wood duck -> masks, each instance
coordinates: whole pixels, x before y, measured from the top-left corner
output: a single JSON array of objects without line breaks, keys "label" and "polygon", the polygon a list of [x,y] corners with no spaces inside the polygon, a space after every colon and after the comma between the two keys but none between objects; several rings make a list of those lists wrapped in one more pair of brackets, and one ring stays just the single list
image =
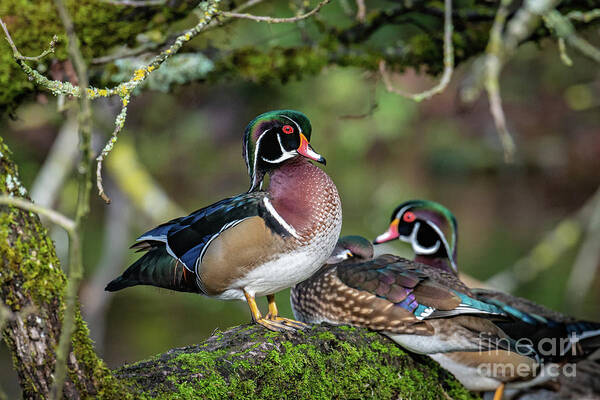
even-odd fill
[{"label": "wood duck", "polygon": [[388,230],[376,238],[372,243],[379,244],[396,239],[407,242],[411,245],[415,254],[415,261],[434,266],[456,274],[458,273],[456,258],[458,236],[457,221],[447,208],[435,202],[424,200],[413,200],[402,203],[393,212]]},{"label": "wood duck", "polygon": [[[519,325],[498,323],[501,328],[515,340],[529,340],[538,345],[541,341],[556,340],[565,342],[565,348],[558,354],[545,354],[544,360],[554,362],[577,360],[589,356],[600,348],[600,323],[579,320],[552,310],[526,299],[501,292],[487,289],[470,289],[478,300],[498,306],[506,313],[524,323]],[[457,274],[457,244],[458,236],[456,219],[448,209],[439,203],[425,200],[412,200],[403,203],[395,209],[388,230],[373,241],[377,244],[398,238],[410,244],[415,254],[415,260],[439,269]]]},{"label": "wood duck", "polygon": [[[243,153],[250,179],[249,192],[225,199],[180,218],[173,219],[141,235],[132,247],[145,253],[119,277],[108,284],[105,290],[114,291],[137,285],[151,285],[178,291],[198,293],[220,299],[235,299],[247,301],[254,321],[272,330],[279,331],[299,329],[306,326],[298,321],[279,317],[274,294],[307,278],[321,266],[332,253],[341,229],[342,215],[340,199],[335,185],[325,172],[312,164],[310,160],[325,164],[325,159],[310,147],[311,125],[305,114],[290,110],[277,110],[258,115],[246,128],[243,140]],[[254,297],[267,295],[270,310],[263,318]],[[260,190],[266,173],[271,176],[268,190]]]},{"label": "wood duck", "polygon": [[[514,340],[499,325],[500,321],[506,324],[524,324],[497,306],[479,300],[453,273],[395,256],[387,254],[366,261],[362,258],[348,257],[337,264],[325,265],[311,277],[293,288],[291,294],[292,309],[297,319],[309,323],[351,324],[380,332],[410,351],[428,355],[456,376],[468,389],[476,391],[487,391],[496,389],[501,383],[529,380],[539,373],[541,357],[532,345]],[[371,250],[361,254],[372,254]],[[336,254],[345,254],[339,250]]]}]

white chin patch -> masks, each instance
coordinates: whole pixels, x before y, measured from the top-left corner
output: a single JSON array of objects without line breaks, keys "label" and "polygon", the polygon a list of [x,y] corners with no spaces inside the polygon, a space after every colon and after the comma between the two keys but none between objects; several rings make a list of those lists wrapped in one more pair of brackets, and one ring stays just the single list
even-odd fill
[{"label": "white chin patch", "polygon": [[276,164],[280,163],[288,159],[295,157],[297,154],[294,150],[293,152],[285,152],[279,157],[277,159],[271,160],[264,157],[261,157],[263,161],[268,162],[266,163]]}]

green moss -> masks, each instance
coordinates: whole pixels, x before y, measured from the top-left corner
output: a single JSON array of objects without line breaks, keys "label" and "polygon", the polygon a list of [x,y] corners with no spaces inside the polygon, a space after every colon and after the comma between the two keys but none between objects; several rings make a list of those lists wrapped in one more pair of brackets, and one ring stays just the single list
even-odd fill
[{"label": "green moss", "polygon": [[336,339],[336,337],[333,333],[326,331],[328,332],[322,332],[318,334],[319,339],[324,340],[332,340]]},{"label": "green moss", "polygon": [[[1,206],[0,211],[0,256],[3,266],[0,275],[0,286],[2,287],[3,301],[15,311],[32,303],[43,318],[51,319],[55,317],[61,318],[64,311],[63,297],[67,279],[63,273],[52,242],[47,232],[35,214],[13,207]],[[86,325],[78,310],[75,316],[76,327],[73,337],[73,351],[80,367],[80,372],[92,380],[100,392],[93,395],[98,398],[128,398],[128,394],[112,375],[95,353]],[[0,137],[0,193],[24,197],[26,192],[19,182],[17,168],[10,159],[11,152]],[[22,384],[24,393],[36,393],[36,382],[26,380],[30,375],[26,373]],[[10,349],[14,348],[15,344],[13,339],[6,333],[5,338]],[[57,344],[59,332],[55,330],[48,330],[48,335],[54,335],[53,341]],[[74,371],[70,371],[73,380],[77,385],[81,384]],[[47,357],[48,364],[54,361],[54,354],[48,352]],[[88,393],[89,387],[78,386],[81,394]],[[16,370],[20,368],[19,362],[13,353]],[[55,323],[51,325],[56,328]]]},{"label": "green moss", "polygon": [[[315,327],[304,332],[304,337],[267,332],[261,328],[251,327],[252,331],[238,337],[229,334],[223,335],[229,342],[216,350],[202,351],[202,347],[187,349],[178,349],[179,354],[158,356],[144,364],[124,367],[115,373],[121,377],[129,371],[133,372],[133,377],[125,378],[131,387],[141,388],[143,398],[180,399],[217,399],[221,398],[244,399],[281,399],[285,398],[304,399],[361,398],[395,399],[399,398],[422,399],[442,399],[451,390],[453,399],[475,399],[457,382],[429,359],[410,356],[393,343],[367,331],[338,327],[333,328]],[[158,373],[151,376],[140,377],[135,371],[141,369],[146,373],[151,370],[167,371],[167,378]],[[258,341],[254,343],[243,343],[250,335]],[[276,336],[273,344],[265,340],[267,336]]]},{"label": "green moss", "polygon": [[[95,0],[67,0],[66,5],[72,17],[84,56],[87,60],[105,54],[107,50],[116,45],[133,44],[137,34],[158,27],[165,28],[167,23],[186,14],[199,1],[189,0],[181,0],[169,3],[170,7],[151,7],[147,8],[121,7]],[[39,62],[28,62],[31,67],[47,72],[52,57],[62,61],[67,59],[66,35],[52,0],[29,1],[25,0],[0,0],[0,14],[20,52],[27,56],[36,56],[46,49],[53,35],[57,35],[60,40],[56,47],[56,53]],[[8,107],[13,108],[19,100],[33,90],[33,85],[13,59],[12,52],[6,40],[2,39],[0,45],[0,110]]]}]

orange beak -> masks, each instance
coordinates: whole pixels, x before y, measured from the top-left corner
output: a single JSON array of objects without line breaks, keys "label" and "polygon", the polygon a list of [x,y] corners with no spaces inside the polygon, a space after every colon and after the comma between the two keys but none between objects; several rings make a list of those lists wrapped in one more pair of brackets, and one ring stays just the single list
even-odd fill
[{"label": "orange beak", "polygon": [[306,137],[300,132],[300,144],[297,150],[298,154],[325,165],[327,161],[322,156],[314,151],[310,145]]},{"label": "orange beak", "polygon": [[391,223],[387,231],[384,233],[378,236],[373,242],[375,244],[380,244],[388,241],[393,240],[399,237],[398,227],[399,223],[399,218],[395,218]]}]

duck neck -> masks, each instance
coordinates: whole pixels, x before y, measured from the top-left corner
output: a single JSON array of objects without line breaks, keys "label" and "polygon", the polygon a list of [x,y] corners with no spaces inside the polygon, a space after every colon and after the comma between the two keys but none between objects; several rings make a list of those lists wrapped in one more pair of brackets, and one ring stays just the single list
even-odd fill
[{"label": "duck neck", "polygon": [[416,255],[414,261],[431,266],[451,273],[456,275],[456,273],[452,267],[450,260],[446,257],[442,257],[423,255]]}]

